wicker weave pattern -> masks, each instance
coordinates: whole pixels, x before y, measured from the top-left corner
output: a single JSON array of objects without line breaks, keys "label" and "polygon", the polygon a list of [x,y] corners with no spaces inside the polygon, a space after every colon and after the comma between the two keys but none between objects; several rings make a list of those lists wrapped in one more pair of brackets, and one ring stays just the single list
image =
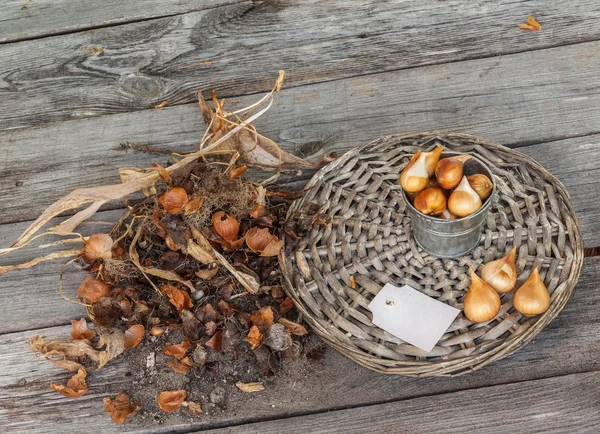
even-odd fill
[{"label": "wicker weave pattern", "polygon": [[[414,376],[456,375],[476,370],[515,351],[533,339],[563,308],[571,294],[578,278],[583,260],[582,236],[568,194],[562,184],[529,157],[499,145],[472,136],[452,135],[415,134],[383,137],[361,148],[356,149],[319,171],[308,184],[309,192],[304,198],[294,203],[289,212],[306,207],[310,202],[317,203],[331,219],[330,225],[314,227],[301,241],[286,240],[286,247],[280,259],[288,293],[314,330],[329,344],[359,364],[380,372]],[[399,173],[418,149],[431,150],[440,143],[448,150],[470,153],[485,162],[492,170],[497,188],[480,245],[468,255],[458,259],[440,259],[430,256],[415,245],[398,180]],[[528,277],[533,267],[540,266],[540,273],[551,294],[551,308],[543,316],[525,317],[512,308],[512,292],[503,296],[500,314],[491,322],[474,324],[460,314],[445,335],[429,354],[373,326],[367,305],[385,284],[409,285],[428,295],[462,310],[462,300],[469,286],[468,267],[480,270],[483,264],[503,256],[513,247],[517,246],[518,286]]]}]

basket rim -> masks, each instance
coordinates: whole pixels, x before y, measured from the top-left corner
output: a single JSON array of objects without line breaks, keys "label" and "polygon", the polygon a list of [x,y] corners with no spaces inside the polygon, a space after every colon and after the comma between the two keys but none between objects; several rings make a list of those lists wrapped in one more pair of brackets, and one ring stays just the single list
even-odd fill
[{"label": "basket rim", "polygon": [[[457,376],[480,369],[495,361],[510,355],[530,342],[561,312],[571,295],[578,281],[583,263],[583,235],[569,193],[562,183],[535,160],[523,153],[483,138],[472,135],[448,132],[418,132],[393,134],[380,137],[364,145],[349,150],[340,157],[317,171],[306,185],[305,190],[313,187],[321,177],[343,165],[360,152],[382,141],[412,138],[425,140],[418,145],[423,148],[436,139],[451,139],[469,140],[483,145],[490,150],[520,158],[525,163],[548,178],[560,196],[572,221],[572,236],[574,241],[573,262],[566,280],[558,284],[554,292],[559,294],[551,301],[550,308],[543,314],[528,328],[518,335],[511,335],[499,345],[474,356],[468,355],[457,359],[428,361],[420,362],[391,360],[368,354],[364,351],[356,351],[341,340],[334,340],[328,332],[334,329],[343,334],[333,324],[323,325],[307,310],[295,291],[290,277],[292,268],[291,259],[286,253],[287,240],[284,236],[284,246],[278,257],[286,294],[293,300],[296,307],[302,314],[313,330],[328,344],[349,358],[363,366],[381,373],[419,377],[428,376]],[[287,218],[297,209],[298,200],[289,207]]]}]

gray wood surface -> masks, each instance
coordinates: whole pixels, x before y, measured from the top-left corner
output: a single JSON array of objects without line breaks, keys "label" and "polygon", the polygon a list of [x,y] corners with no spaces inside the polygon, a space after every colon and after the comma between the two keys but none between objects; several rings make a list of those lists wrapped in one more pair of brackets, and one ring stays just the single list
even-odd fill
[{"label": "gray wood surface", "polygon": [[[523,69],[531,54],[527,53],[441,65],[392,72],[286,89],[277,94],[274,106],[256,123],[259,130],[287,150],[314,160],[326,152],[343,152],[386,134],[414,131],[456,131],[478,135],[512,147],[538,143],[530,154],[553,173],[570,188],[583,229],[586,246],[600,245],[600,204],[588,193],[598,188],[596,156],[600,149],[600,135],[550,143],[545,142],[566,137],[593,134],[598,128],[596,119],[600,118],[600,95],[586,90],[597,78],[597,68],[592,53],[600,54],[600,44],[596,42],[539,51],[533,66]],[[59,197],[78,187],[118,182],[118,167],[147,167],[152,161],[167,162],[167,157],[115,150],[121,142],[146,143],[180,152],[190,152],[196,149],[204,128],[196,104],[190,104],[60,123],[28,129],[0,132],[0,168],[4,169],[0,182],[0,223],[33,219]],[[257,95],[233,98],[232,107],[241,107],[257,100]],[[20,200],[35,196],[36,200]]]},{"label": "gray wood surface", "polygon": [[[190,101],[192,91],[202,88],[214,88],[227,97],[269,89],[278,68],[288,70],[288,83],[293,86],[432,64],[524,52],[524,58],[517,72],[505,77],[523,91],[534,85],[520,77],[539,76],[570,86],[569,65],[562,71],[546,63],[559,53],[549,52],[548,57],[531,55],[532,50],[573,44],[598,39],[600,35],[600,3],[590,0],[577,2],[517,1],[508,0],[480,3],[459,0],[418,2],[366,2],[359,0],[302,1],[281,0],[258,2],[249,1],[181,15],[0,46],[0,59],[12,59],[0,65],[0,110],[3,114],[0,129],[23,127],[48,122],[149,108],[167,99],[173,104]],[[419,84],[429,88],[454,86],[459,78],[452,76],[452,69],[441,68],[433,80],[425,83],[399,81],[386,84],[388,88],[398,86],[408,96]],[[544,25],[542,32],[523,32],[516,27],[532,12]],[[586,58],[593,66],[598,56],[596,45],[589,45],[584,53],[575,53],[567,49],[573,60],[580,62]],[[471,78],[465,98],[485,100],[488,91]],[[499,76],[497,64],[502,65],[502,59],[495,59],[477,72],[489,80]],[[428,102],[431,109],[440,110],[438,98],[409,100]],[[95,57],[85,53],[93,46],[105,50]],[[533,109],[538,98],[526,101]],[[408,76],[420,75],[421,70],[414,69]],[[502,111],[495,114],[500,117],[512,116]],[[585,76],[579,76],[577,82],[585,82]],[[394,99],[386,98],[382,103],[389,104]]]},{"label": "gray wood surface", "polygon": [[277,434],[291,431],[316,433],[416,433],[463,433],[467,432],[491,434],[520,432],[529,433],[597,433],[600,425],[600,371],[586,373],[464,391],[332,412],[267,422],[257,423],[211,431],[215,434]]},{"label": "gray wood surface", "polygon": [[132,22],[146,19],[173,15],[235,3],[242,0],[171,0],[167,1],[159,0],[102,0],[101,7],[97,7],[98,2],[94,0],[55,0],[47,1],[15,0],[3,0],[0,4],[0,43],[12,42],[25,39],[29,39],[105,26]]},{"label": "gray wood surface", "polygon": [[[547,389],[544,382],[530,382],[527,391],[509,388],[506,384],[553,377],[570,378],[567,384],[580,384],[579,378],[598,378],[598,371],[584,376],[563,377],[567,375],[600,370],[600,357],[598,311],[600,307],[600,257],[586,258],[580,282],[565,309],[533,342],[515,354],[478,371],[461,377],[420,379],[380,375],[360,367],[332,350],[327,351],[323,364],[309,364],[299,371],[291,369],[276,379],[266,381],[267,397],[257,394],[250,396],[228,388],[228,401],[224,412],[206,407],[208,414],[185,425],[152,426],[153,431],[204,429],[227,425],[327,411],[485,387],[489,394],[484,400],[479,393],[472,400],[466,395],[450,395],[437,401],[433,396],[419,414],[414,406],[406,409],[408,421],[420,417],[423,422],[432,424],[444,420],[452,426],[461,422],[465,429],[472,423],[481,423],[468,409],[477,407],[476,400],[482,400],[492,405],[509,405],[510,399],[499,400],[503,390],[515,400],[527,399],[532,409],[547,408],[546,413],[553,413],[556,396],[562,401],[561,414],[568,418],[570,412],[586,411],[590,421],[595,420],[589,406],[600,404],[590,399],[597,395],[573,394],[571,388],[565,396],[563,382],[553,392]],[[83,430],[99,430],[103,433],[122,432],[121,428],[111,424],[101,407],[102,397],[124,389],[127,368],[120,357],[104,369],[89,376],[90,391],[79,400],[68,400],[49,390],[49,382],[68,379],[68,374],[49,364],[35,359],[31,355],[26,340],[35,333],[54,338],[69,336],[70,326],[62,326],[0,335],[0,424],[13,432],[51,432],[77,433]],[[125,425],[125,432],[146,432],[150,429],[138,422]],[[277,432],[286,432],[279,423],[272,423]],[[380,428],[385,432],[391,422],[384,420]],[[465,411],[464,417],[456,416],[453,411]],[[583,422],[566,419],[581,428]],[[311,416],[306,420],[321,420],[322,416]],[[474,432],[486,432],[476,429],[480,425],[473,425]],[[542,433],[550,425],[540,425]],[[447,404],[446,398],[455,400],[453,404]],[[445,417],[436,414],[437,410],[444,412]],[[389,414],[403,415],[402,410],[395,412]],[[372,420],[372,426],[377,427],[379,422]],[[356,427],[363,427],[351,418]],[[525,412],[514,417],[526,417]],[[211,391],[201,390],[205,396]],[[431,411],[436,417],[428,418]],[[447,432],[438,427],[438,432]]]}]

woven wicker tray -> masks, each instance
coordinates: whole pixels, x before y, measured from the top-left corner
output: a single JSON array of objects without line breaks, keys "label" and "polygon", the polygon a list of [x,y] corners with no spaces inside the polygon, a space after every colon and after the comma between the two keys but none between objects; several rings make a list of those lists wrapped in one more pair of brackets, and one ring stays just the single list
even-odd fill
[{"label": "woven wicker tray", "polygon": [[[301,240],[287,239],[280,260],[287,292],[314,331],[330,345],[361,365],[379,372],[412,376],[460,375],[478,369],[511,354],[531,341],[564,307],[577,281],[583,261],[582,235],[568,194],[563,185],[540,165],[524,154],[476,137],[453,134],[443,135],[421,134],[387,136],[351,151],[319,171],[307,185],[308,195],[292,204],[289,215],[316,203],[332,223],[313,227]],[[415,244],[398,180],[399,173],[418,149],[430,150],[440,143],[448,150],[470,153],[485,162],[491,169],[497,184],[497,189],[480,244],[469,254],[457,259],[440,259],[428,255]],[[479,268],[485,263],[503,256],[513,245],[517,246],[518,285],[525,281],[535,266],[540,266],[540,273],[551,294],[552,303],[548,311],[541,316],[525,317],[513,309],[512,292],[502,296],[502,307],[497,317],[486,323],[472,323],[461,313],[431,352],[427,353],[393,336],[372,324],[372,315],[367,306],[386,282],[399,286],[406,284],[430,296],[462,310],[462,300],[469,286],[468,267]]]}]

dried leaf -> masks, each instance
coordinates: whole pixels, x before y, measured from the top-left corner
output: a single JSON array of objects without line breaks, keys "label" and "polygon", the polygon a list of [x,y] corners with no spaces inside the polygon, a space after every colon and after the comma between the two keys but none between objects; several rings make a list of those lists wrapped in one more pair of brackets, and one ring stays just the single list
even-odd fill
[{"label": "dried leaf", "polygon": [[89,329],[86,320],[82,318],[78,320],[71,320],[72,328],[71,335],[74,340],[78,340],[83,339],[89,340],[93,339],[96,335],[95,331]]},{"label": "dried leaf", "polygon": [[230,177],[231,179],[235,179],[241,176],[246,172],[248,168],[246,165],[242,165],[242,166],[235,168],[231,169],[230,172]]},{"label": "dried leaf", "polygon": [[257,293],[260,287],[258,276],[249,274],[249,273],[239,271],[223,256],[219,253],[215,251],[214,253],[217,259],[238,281],[247,291],[253,294]]},{"label": "dried leaf", "polygon": [[193,305],[190,295],[185,291],[179,289],[171,285],[164,285],[161,290],[163,293],[169,297],[169,301],[175,306],[178,311],[187,310],[192,309]]},{"label": "dried leaf", "polygon": [[159,174],[162,179],[167,185],[171,185],[171,177],[168,171],[161,165],[157,163],[152,163],[152,167],[157,169]]},{"label": "dried leaf", "polygon": [[111,328],[115,323],[119,321],[123,315],[123,311],[120,303],[115,299],[111,297],[102,297],[100,300],[92,304],[89,312],[91,317],[94,318],[95,325],[107,328]]},{"label": "dried leaf", "polygon": [[200,209],[204,203],[205,197],[198,197],[189,201],[185,206],[183,210],[185,216],[189,216],[189,215],[197,213]]},{"label": "dried leaf", "polygon": [[199,277],[205,280],[210,280],[217,274],[219,270],[218,267],[214,267],[216,268],[199,270],[194,274]]},{"label": "dried leaf", "polygon": [[294,306],[293,302],[288,296],[280,305],[278,311],[280,316],[284,315],[291,310]]},{"label": "dried leaf", "polygon": [[291,347],[293,343],[290,332],[284,325],[280,324],[274,324],[268,331],[265,338],[264,343],[268,346],[276,351],[284,351]]},{"label": "dried leaf", "polygon": [[245,340],[250,344],[252,350],[253,350],[261,346],[264,340],[264,336],[259,329],[255,324],[250,330]]},{"label": "dried leaf", "polygon": [[234,309],[232,305],[224,300],[220,300],[218,304],[218,306],[221,312],[224,316],[228,318],[234,315]]},{"label": "dried leaf", "polygon": [[124,334],[124,348],[133,348],[139,345],[145,335],[145,329],[143,325],[134,325],[127,329]]},{"label": "dried leaf", "polygon": [[203,412],[201,406],[197,403],[189,401],[187,401],[187,407],[191,414],[192,413],[194,415],[201,415]]},{"label": "dried leaf", "polygon": [[265,389],[262,382],[253,382],[249,383],[237,382],[236,385],[242,392],[248,393],[257,392],[265,390]]},{"label": "dried leaf", "polygon": [[77,373],[68,380],[67,385],[51,384],[52,389],[66,397],[71,398],[78,398],[84,395],[88,390],[85,380],[87,374],[84,368],[80,368]]},{"label": "dried leaf", "polygon": [[539,23],[535,18],[530,15],[529,15],[526,23],[536,28],[539,30],[541,29],[541,25]]},{"label": "dried leaf", "polygon": [[[83,249],[79,248],[80,249],[65,250],[52,253],[45,256],[37,257],[32,260],[25,263],[14,265],[0,266],[0,276],[10,271],[21,269],[26,269],[34,266],[42,262],[49,260],[65,258],[74,257],[78,256],[82,253]],[[18,246],[7,249],[1,249],[7,251],[12,251],[17,249],[22,246]]]},{"label": "dried leaf", "polygon": [[264,333],[271,327],[274,321],[274,312],[270,306],[266,306],[255,312],[251,316],[251,322],[261,330]]},{"label": "dried leaf", "polygon": [[187,393],[183,390],[172,390],[170,391],[164,391],[159,394],[158,398],[158,402],[159,406],[163,411],[168,412],[173,412],[179,409],[185,400]]},{"label": "dried leaf", "polygon": [[199,313],[200,313],[199,319],[206,324],[207,323],[212,322],[216,322],[218,315],[216,311],[210,303],[207,303],[207,304],[203,306],[199,309]]},{"label": "dried leaf", "polygon": [[306,328],[300,324],[288,320],[284,318],[279,318],[278,322],[286,327],[293,334],[298,336],[302,336],[308,334],[308,332]]},{"label": "dried leaf", "polygon": [[190,360],[189,357],[185,357],[180,361],[174,358],[169,361],[168,365],[176,372],[185,375],[188,373],[192,365]]},{"label": "dried leaf", "polygon": [[268,213],[267,208],[263,205],[256,205],[256,206],[250,213],[250,217],[254,218],[254,219],[268,215]]},{"label": "dried leaf", "polygon": [[165,107],[169,102],[170,101],[166,100],[162,102],[157,105],[154,106],[155,109],[159,109]]},{"label": "dried leaf", "polygon": [[98,301],[103,297],[107,297],[110,293],[111,289],[106,283],[100,280],[94,278],[87,274],[85,280],[78,286],[77,294],[80,299],[86,303],[90,304],[94,303]]},{"label": "dried leaf", "polygon": [[189,239],[187,242],[187,253],[195,259],[203,264],[207,265],[212,263],[216,260],[213,248],[207,243],[207,247],[204,248],[194,242],[193,240]]},{"label": "dried leaf", "polygon": [[123,424],[127,418],[131,417],[137,413],[141,408],[140,402],[138,401],[131,403],[129,395],[119,392],[114,399],[107,397],[103,399],[103,408],[109,415],[114,423]]},{"label": "dried leaf", "polygon": [[218,352],[220,352],[222,348],[222,330],[217,330],[211,338],[210,340],[205,343],[205,345],[209,347]]},{"label": "dried leaf", "polygon": [[273,238],[259,256],[266,257],[268,257],[277,256],[280,252],[283,247],[285,241],[281,240],[276,239],[278,238]]},{"label": "dried leaf", "polygon": [[191,347],[191,343],[187,339],[178,344],[166,344],[163,348],[163,353],[169,356],[175,357],[177,359],[183,359],[187,352]]},{"label": "dried leaf", "polygon": [[45,358],[50,362],[57,366],[70,371],[77,371],[85,368],[79,362],[82,358],[86,357],[99,363],[98,370],[102,367],[110,360],[123,352],[123,333],[116,331],[112,334],[100,334],[99,348],[106,346],[105,350],[100,351],[92,346],[88,340],[79,340],[70,342],[58,341],[45,342],[43,338],[39,336],[34,336],[29,340],[30,346],[36,357]]}]

